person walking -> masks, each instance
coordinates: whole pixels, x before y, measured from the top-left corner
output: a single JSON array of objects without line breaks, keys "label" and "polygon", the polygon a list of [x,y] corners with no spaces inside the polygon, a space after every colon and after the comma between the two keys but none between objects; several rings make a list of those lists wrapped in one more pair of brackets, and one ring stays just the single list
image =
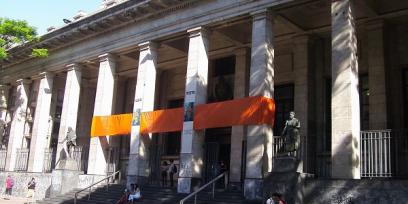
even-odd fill
[{"label": "person walking", "polygon": [[167,175],[169,174],[167,174],[169,167],[167,161],[163,161],[163,162],[160,168],[161,168],[161,174],[162,182],[162,186],[167,186]]},{"label": "person walking", "polygon": [[32,178],[28,184],[27,187],[28,189],[26,197],[27,199],[30,198],[31,198],[31,201],[35,200],[34,199],[35,191],[36,183],[34,178]]},{"label": "person walking", "polygon": [[170,186],[173,187],[174,185],[173,177],[176,172],[177,174],[177,168],[175,164],[174,165],[174,160],[172,159],[170,159],[170,165],[167,171],[169,176],[170,182]]},{"label": "person walking", "polygon": [[14,182],[10,175],[8,175],[5,182],[6,194],[6,198],[4,199],[10,199],[10,198],[12,194],[12,189],[14,185]]}]

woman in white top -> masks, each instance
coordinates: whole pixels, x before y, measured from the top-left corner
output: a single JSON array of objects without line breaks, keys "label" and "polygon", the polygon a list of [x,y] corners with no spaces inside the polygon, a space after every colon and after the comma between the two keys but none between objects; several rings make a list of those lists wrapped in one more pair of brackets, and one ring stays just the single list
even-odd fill
[{"label": "woman in white top", "polygon": [[133,204],[134,201],[141,200],[142,197],[141,194],[139,186],[136,184],[131,184],[131,190],[130,194],[128,198],[128,204]]}]

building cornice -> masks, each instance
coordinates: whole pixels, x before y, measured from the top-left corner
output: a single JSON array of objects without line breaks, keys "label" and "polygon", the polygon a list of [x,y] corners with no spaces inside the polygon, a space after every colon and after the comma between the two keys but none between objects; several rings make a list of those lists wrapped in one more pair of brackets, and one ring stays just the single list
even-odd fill
[{"label": "building cornice", "polygon": [[174,12],[191,4],[199,0],[128,0],[111,7],[75,21],[53,31],[41,36],[41,41],[35,44],[31,43],[21,45],[9,50],[9,57],[3,64],[4,68],[12,66],[23,62],[32,58],[31,53],[31,48],[47,48],[50,52],[78,42],[87,38],[101,34],[111,30],[120,28],[128,24],[168,13]]}]

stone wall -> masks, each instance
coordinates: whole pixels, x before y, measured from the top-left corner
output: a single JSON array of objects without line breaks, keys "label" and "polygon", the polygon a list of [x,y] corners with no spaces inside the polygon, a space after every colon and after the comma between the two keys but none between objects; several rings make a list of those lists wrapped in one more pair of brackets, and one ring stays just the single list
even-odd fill
[{"label": "stone wall", "polygon": [[304,188],[304,195],[305,195],[303,203],[324,204],[330,203],[339,204],[400,204],[408,202],[408,180],[371,180],[367,179],[361,180],[329,180],[307,179]]},{"label": "stone wall", "polygon": [[[25,197],[27,193],[27,185],[31,178],[35,177],[36,183],[36,188],[35,199],[38,200],[48,197],[60,194],[55,191],[64,191],[63,193],[71,190],[74,188],[83,188],[87,187],[93,183],[101,180],[106,176],[98,175],[92,175],[78,174],[79,172],[64,170],[57,170],[52,173],[46,173],[8,172],[0,172],[0,196],[3,196],[5,192],[5,181],[7,176],[10,175],[14,181],[14,185],[13,189],[12,196],[19,197]],[[101,184],[102,185],[106,184],[103,181]],[[62,177],[69,178],[64,180]],[[67,186],[71,186],[73,188],[68,188]]]},{"label": "stone wall", "polygon": [[23,172],[25,173],[13,172],[0,172],[0,189],[1,195],[4,195],[5,191],[5,181],[7,176],[9,175],[13,178],[14,182],[14,188],[13,186],[12,196],[19,197],[25,197],[27,193],[27,185],[31,178],[35,178],[36,182],[36,188],[35,199],[41,199],[49,196],[51,192],[51,173],[29,173]]},{"label": "stone wall", "polygon": [[[79,189],[85,188],[92,184],[101,180],[105,178],[107,176],[101,175],[91,175],[81,174],[83,175],[79,175],[79,179],[78,186]],[[102,182],[102,184],[105,184],[105,182]]]}]

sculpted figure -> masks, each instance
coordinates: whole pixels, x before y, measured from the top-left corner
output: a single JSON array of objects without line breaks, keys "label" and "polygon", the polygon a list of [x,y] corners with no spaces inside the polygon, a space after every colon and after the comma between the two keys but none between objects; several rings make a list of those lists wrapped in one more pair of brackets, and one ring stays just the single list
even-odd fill
[{"label": "sculpted figure", "polygon": [[68,129],[67,133],[66,138],[62,141],[64,150],[66,154],[70,159],[72,155],[71,156],[72,151],[71,149],[76,146],[76,139],[77,137],[75,131],[70,127],[68,127]]},{"label": "sculpted figure", "polygon": [[282,136],[284,140],[285,148],[285,152],[292,153],[299,149],[300,141],[300,135],[299,131],[300,127],[300,121],[296,118],[295,117],[295,112],[291,111],[289,116],[290,118],[286,121],[285,126],[282,133]]}]

